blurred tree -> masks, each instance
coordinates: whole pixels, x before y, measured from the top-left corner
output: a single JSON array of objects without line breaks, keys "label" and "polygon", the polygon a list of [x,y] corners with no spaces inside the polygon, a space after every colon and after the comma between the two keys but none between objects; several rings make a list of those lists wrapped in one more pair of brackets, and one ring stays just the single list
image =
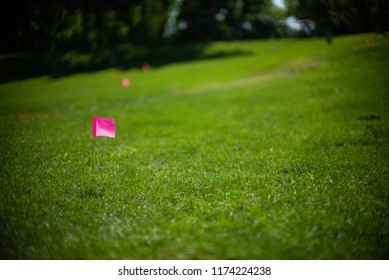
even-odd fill
[{"label": "blurred tree", "polygon": [[174,4],[171,9],[172,12],[165,30],[165,37],[179,41],[197,41],[208,41],[220,39],[224,40],[235,39],[249,39],[258,38],[277,37],[285,35],[286,24],[280,20],[284,15],[283,10],[275,7],[271,0],[214,0],[210,1],[204,0],[192,1],[178,0],[174,0]]},{"label": "blurred tree", "polygon": [[314,21],[315,25],[313,32],[317,35],[325,35],[329,44],[332,40],[332,34],[340,34],[353,33],[370,32],[374,31],[382,33],[388,28],[388,22],[384,20],[389,18],[389,9],[387,0],[301,0],[284,0],[289,14],[301,19],[305,20],[309,19]]},{"label": "blurred tree", "polygon": [[286,15],[286,11],[276,6],[270,1],[265,1],[261,7],[260,6],[259,12],[255,12],[254,14],[249,14],[245,19],[248,24],[250,28],[249,32],[246,31],[247,36],[251,38],[267,38],[286,37],[293,36],[289,29],[286,23],[285,19]]},{"label": "blurred tree", "polygon": [[330,12],[332,5],[332,1],[324,0],[286,0],[285,4],[290,14],[295,16],[300,19],[304,20],[311,19],[315,22],[315,30],[316,34],[321,35],[325,35],[328,43],[332,43],[332,37],[334,25]]},{"label": "blurred tree", "polygon": [[167,6],[169,6],[169,0],[135,0],[131,1],[123,0],[101,0],[97,1],[79,0],[60,0],[56,1],[44,0],[15,0],[10,2],[7,8],[0,10],[0,26],[3,38],[0,52],[51,50],[110,48],[122,43],[144,43],[161,42],[164,24],[167,18]]},{"label": "blurred tree", "polygon": [[169,0],[157,0],[159,1],[152,0],[148,1],[147,9],[145,15],[145,20],[147,31],[147,36],[144,41],[146,43],[159,43],[164,40],[163,33],[164,27],[168,17],[169,10],[168,8],[171,1]]}]

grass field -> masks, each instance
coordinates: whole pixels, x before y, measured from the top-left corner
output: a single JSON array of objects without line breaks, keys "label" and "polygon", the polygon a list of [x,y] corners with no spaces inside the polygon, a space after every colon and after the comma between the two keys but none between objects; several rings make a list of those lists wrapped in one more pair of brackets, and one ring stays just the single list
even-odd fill
[{"label": "grass field", "polygon": [[[3,55],[0,59],[0,67],[3,77],[0,86],[0,258],[5,259],[389,259],[389,40],[374,34],[335,37],[333,45],[328,46],[323,39],[300,39],[219,43],[186,47],[163,47],[139,50],[139,57],[125,58],[126,46],[117,54],[118,68],[86,67],[92,63],[92,55],[74,53],[58,56],[55,61],[64,62],[50,75],[46,54],[24,55]],[[92,115],[116,119],[116,139],[91,137]],[[139,58],[150,59],[151,70],[145,73],[141,71]],[[122,88],[120,82],[127,76],[131,81],[129,88]],[[372,46],[369,50],[363,43],[368,38]]]}]

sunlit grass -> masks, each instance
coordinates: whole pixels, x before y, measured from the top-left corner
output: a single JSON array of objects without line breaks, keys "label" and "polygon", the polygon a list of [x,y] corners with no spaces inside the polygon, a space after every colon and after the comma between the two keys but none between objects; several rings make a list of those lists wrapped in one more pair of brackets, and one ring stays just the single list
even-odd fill
[{"label": "sunlit grass", "polygon": [[[389,257],[389,203],[388,96],[389,42],[381,36],[367,34],[335,38],[332,47],[319,39],[216,43],[204,47],[203,54],[206,59],[179,61],[154,67],[146,74],[136,68],[103,70],[76,74],[55,78],[46,76],[0,83],[0,148],[1,156],[0,187],[0,256],[7,259],[378,259]],[[91,138],[91,119],[93,115],[117,119],[117,139]],[[122,88],[120,82],[126,76],[132,81],[128,88]],[[373,48],[367,49],[363,42],[368,37]]]}]

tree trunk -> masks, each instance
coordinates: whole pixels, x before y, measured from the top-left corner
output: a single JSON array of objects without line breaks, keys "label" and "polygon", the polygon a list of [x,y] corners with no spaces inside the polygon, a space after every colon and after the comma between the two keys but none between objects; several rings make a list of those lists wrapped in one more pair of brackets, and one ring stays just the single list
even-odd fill
[{"label": "tree trunk", "polygon": [[89,50],[89,39],[88,41],[89,33],[88,10],[86,0],[81,0],[81,5],[82,23],[82,49],[87,50]]},{"label": "tree trunk", "polygon": [[211,30],[212,34],[211,35],[213,40],[217,40],[219,36],[218,31],[216,16],[216,15],[218,11],[218,0],[212,0],[211,7],[211,22],[212,26]]},{"label": "tree trunk", "polygon": [[200,8],[201,3],[199,0],[196,4],[195,11],[195,37],[197,42],[200,42],[202,38],[202,26],[201,7]]},{"label": "tree trunk", "polygon": [[148,6],[147,0],[142,0],[141,11],[141,18],[139,38],[140,43],[145,43],[147,36],[147,4]]}]

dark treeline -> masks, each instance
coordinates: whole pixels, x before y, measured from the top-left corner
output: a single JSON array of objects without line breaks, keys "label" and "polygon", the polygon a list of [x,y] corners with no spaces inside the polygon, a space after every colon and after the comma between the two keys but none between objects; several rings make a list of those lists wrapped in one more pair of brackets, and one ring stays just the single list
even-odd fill
[{"label": "dark treeline", "polygon": [[[112,48],[125,43],[149,45],[170,42],[178,43],[199,42],[207,42],[215,40],[238,40],[259,38],[322,35],[377,31],[382,32],[388,28],[388,0],[285,0],[287,9],[283,10],[273,5],[271,0],[56,0],[14,0],[8,2],[0,11],[2,42],[0,49],[1,53],[27,51],[82,50],[91,50]],[[286,15],[293,15],[301,19],[302,28],[298,30],[291,30],[285,22]]]}]

